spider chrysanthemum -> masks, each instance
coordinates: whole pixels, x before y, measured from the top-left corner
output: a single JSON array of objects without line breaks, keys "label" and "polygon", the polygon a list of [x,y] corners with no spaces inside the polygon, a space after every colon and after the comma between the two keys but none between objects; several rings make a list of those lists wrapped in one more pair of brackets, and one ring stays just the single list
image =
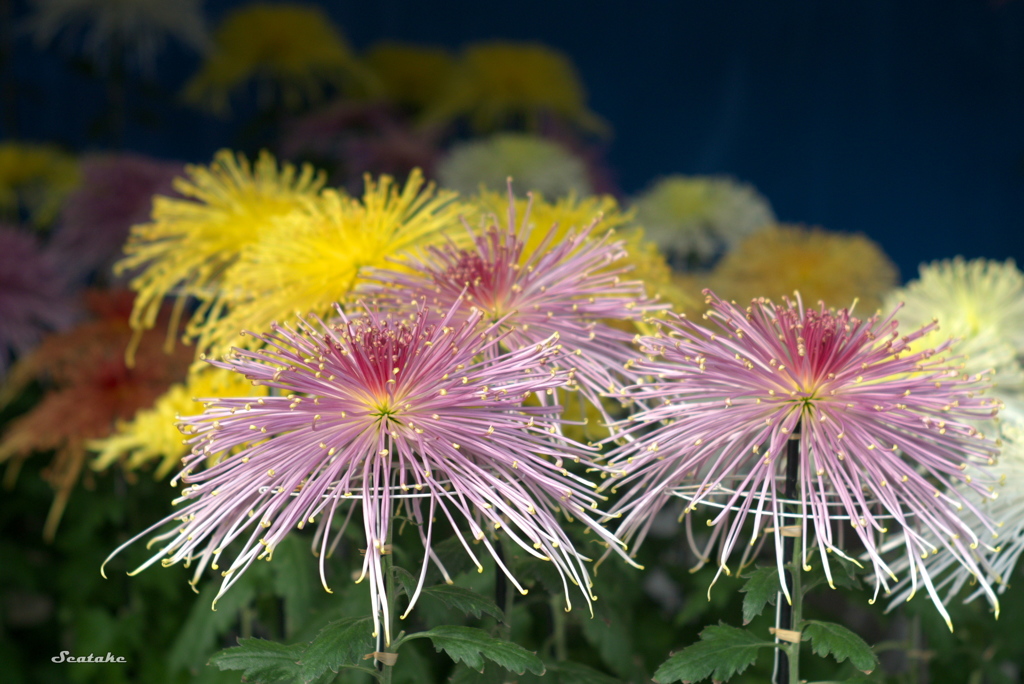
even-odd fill
[{"label": "spider chrysanthemum", "polygon": [[[564,468],[563,459],[586,460],[587,451],[557,435],[558,408],[523,405],[530,393],[544,393],[567,382],[567,372],[552,372],[550,361],[559,350],[553,340],[484,362],[500,339],[496,326],[481,330],[479,313],[457,324],[454,309],[434,324],[423,310],[411,318],[380,317],[370,312],[332,326],[302,323],[298,328],[275,326],[260,351],[240,351],[221,365],[275,391],[265,397],[212,399],[203,415],[182,420],[194,447],[180,476],[185,484],[176,513],[150,529],[172,528],[149,542],[159,551],[135,572],[160,561],[164,566],[183,561],[195,564],[194,583],[208,566],[224,575],[219,598],[255,560],[269,559],[284,536],[307,525],[317,528],[312,545],[320,551],[321,578],[327,588],[323,565],[343,531],[332,525],[351,504],[361,510],[367,550],[360,580],[368,577],[376,631],[389,641],[392,628],[382,574],[382,554],[387,553],[393,519],[399,514],[414,522],[424,546],[423,567],[409,606],[417,600],[429,558],[449,577],[431,547],[437,521],[448,521],[480,570],[473,539],[494,556],[499,568],[523,591],[495,551],[491,535],[502,531],[528,554],[554,564],[568,593],[568,581],[579,585],[589,603],[592,597],[584,560],[558,522],[559,510],[590,525],[607,544],[617,542],[594,522],[597,505],[591,483]],[[204,470],[200,466],[212,454],[225,454],[224,460]]]},{"label": "spider chrysanthemum", "polygon": [[816,546],[830,582],[829,554],[845,555],[837,527],[850,527],[875,571],[877,592],[895,578],[879,551],[888,535],[903,534],[903,549],[914,589],[922,582],[939,609],[945,615],[923,559],[942,548],[967,567],[991,596],[992,591],[974,559],[973,549],[990,542],[959,518],[962,509],[985,518],[974,502],[949,485],[956,484],[991,498],[983,466],[992,464],[998,448],[973,425],[992,416],[999,403],[984,396],[984,379],[963,374],[958,364],[943,355],[948,345],[912,353],[913,342],[929,332],[934,324],[901,337],[893,316],[859,319],[845,309],[805,308],[799,298],[780,307],[763,298],[742,309],[705,290],[710,307],[704,326],[682,318],[665,325],[664,333],[640,340],[648,359],[637,363],[636,370],[654,378],[629,393],[649,405],[631,418],[637,441],[623,445],[613,459],[626,473],[614,488],[627,493],[617,506],[623,518],[619,532],[624,540],[642,540],[654,516],[681,483],[695,485],[687,513],[713,495],[726,507],[708,523],[718,527],[720,573],[743,537],[743,522],[753,516],[752,546],[769,525],[774,528],[780,573],[783,563],[780,531],[785,525],[777,480],[789,440],[799,433],[799,493],[796,508],[805,564]]},{"label": "spider chrysanthemum", "polygon": [[[514,350],[534,345],[553,335],[559,336],[564,350],[555,364],[573,372],[571,385],[578,387],[589,401],[598,406],[601,392],[611,392],[634,381],[627,363],[634,353],[630,343],[632,336],[607,322],[640,320],[646,312],[664,308],[647,299],[641,282],[628,279],[623,243],[610,232],[592,238],[595,222],[560,235],[557,224],[535,229],[529,217],[529,206],[519,222],[514,201],[509,200],[507,224],[494,223],[474,235],[473,247],[463,248],[454,243],[432,248],[403,262],[406,271],[379,272],[375,276],[377,293],[397,299],[400,305],[415,308],[424,304],[441,315],[457,304],[462,319],[482,313],[485,320],[498,324],[506,333],[501,346]],[[535,244],[535,230],[544,236]]]},{"label": "spider chrysanthemum", "polygon": [[920,277],[886,296],[887,309],[902,302],[903,306],[898,315],[901,325],[908,327],[920,325],[937,318],[940,328],[922,340],[923,345],[934,346],[946,339],[955,338],[955,352],[963,356],[966,369],[970,372],[993,371],[993,394],[1005,403],[1001,418],[1011,414],[1017,421],[1024,421],[1024,371],[1020,359],[1024,351],[1024,276],[1011,259],[1005,262],[981,259],[966,261],[960,257],[920,266]]},{"label": "spider chrysanthemum", "polygon": [[272,322],[286,320],[295,315],[328,315],[336,302],[347,302],[370,267],[384,267],[388,260],[414,248],[442,242],[445,231],[457,225],[461,207],[451,192],[436,192],[432,184],[425,184],[422,174],[415,170],[403,187],[386,175],[376,182],[369,179],[362,198],[352,198],[327,189],[318,201],[279,219],[242,250],[238,260],[223,276],[228,311],[222,319],[209,318],[196,328],[200,336],[200,346],[219,355],[235,343],[241,330],[266,330]]},{"label": "spider chrysanthemum", "polygon": [[175,294],[182,307],[189,296],[198,297],[204,304],[197,313],[198,323],[220,313],[224,291],[222,281],[225,270],[234,263],[245,246],[254,242],[273,220],[304,206],[317,196],[325,181],[324,176],[308,165],[298,169],[288,163],[279,167],[273,156],[265,152],[252,164],[243,156],[225,150],[218,153],[210,166],[187,166],[185,178],[176,179],[174,187],[184,198],[155,197],[151,222],[134,226],[125,247],[126,257],[116,266],[119,272],[140,270],[131,282],[131,288],[138,293],[132,313],[131,325],[138,330],[152,328],[164,297]]}]

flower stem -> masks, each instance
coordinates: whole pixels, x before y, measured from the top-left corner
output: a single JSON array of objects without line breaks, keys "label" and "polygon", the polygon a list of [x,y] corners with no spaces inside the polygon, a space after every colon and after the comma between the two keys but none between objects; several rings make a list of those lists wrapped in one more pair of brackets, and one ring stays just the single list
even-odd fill
[{"label": "flower stem", "polygon": [[[382,567],[384,575],[385,587],[389,617],[388,623],[391,634],[389,644],[385,639],[384,653],[396,653],[399,640],[395,638],[396,624],[398,617],[395,574],[393,570],[393,560],[392,529],[394,521],[392,518],[388,525],[388,530],[382,556]],[[382,666],[380,681],[384,684],[391,684],[394,666],[382,661],[378,661]]]},{"label": "flower stem", "polygon": [[[777,612],[776,629],[793,631],[802,619],[802,591],[800,574],[803,560],[799,545],[795,544],[795,538],[788,529],[783,532],[783,557],[789,559],[791,567],[784,570],[783,580],[792,602],[788,601],[782,591],[777,598]],[[778,646],[776,654],[775,672],[773,679],[774,684],[799,684],[799,658],[800,642]],[[800,423],[798,422],[790,436],[786,452],[786,472],[784,494],[785,500],[794,501],[798,495],[798,479],[800,463]],[[782,521],[786,528],[792,527],[785,521],[789,519],[783,516]],[[781,641],[777,635],[777,642]]]},{"label": "flower stem", "polygon": [[[495,603],[504,612],[504,619],[500,629],[502,636],[507,640],[511,640],[511,612],[514,600],[514,593],[508,590],[508,581],[500,567],[495,567]],[[502,539],[499,537],[494,545],[496,558],[502,563],[505,562]]]}]

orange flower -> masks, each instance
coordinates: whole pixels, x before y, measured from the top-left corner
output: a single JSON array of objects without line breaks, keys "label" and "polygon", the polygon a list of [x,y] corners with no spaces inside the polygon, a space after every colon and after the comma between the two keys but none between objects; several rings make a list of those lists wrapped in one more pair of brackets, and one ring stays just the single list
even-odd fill
[{"label": "orange flower", "polygon": [[6,477],[7,485],[12,485],[24,461],[34,453],[52,451],[54,456],[42,475],[57,491],[44,528],[44,538],[52,540],[71,492],[78,480],[87,456],[86,441],[108,436],[118,420],[131,419],[138,409],[149,407],[174,382],[184,378],[192,357],[192,350],[180,346],[169,356],[162,349],[170,317],[169,307],[160,315],[157,328],[142,335],[134,369],[126,366],[123,353],[134,335],[128,321],[133,301],[130,292],[95,292],[87,294],[87,306],[93,315],[92,319],[66,332],[50,336],[38,348],[15,365],[0,398],[0,404],[5,403],[30,381],[40,379],[49,389],[39,403],[26,413],[11,421],[0,442],[0,463],[10,461]]}]

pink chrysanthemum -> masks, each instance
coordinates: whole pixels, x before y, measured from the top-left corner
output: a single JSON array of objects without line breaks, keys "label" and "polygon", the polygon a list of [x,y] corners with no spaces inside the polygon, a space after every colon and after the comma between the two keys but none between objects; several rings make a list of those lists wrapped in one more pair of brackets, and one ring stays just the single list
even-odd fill
[{"label": "pink chrysanthemum", "polygon": [[[579,232],[573,231],[557,242],[558,225],[547,227],[537,236],[528,207],[518,228],[514,201],[510,200],[507,227],[493,224],[474,237],[474,247],[464,250],[452,243],[439,247],[430,247],[425,255],[405,261],[403,271],[377,272],[377,294],[396,297],[401,305],[416,307],[424,305],[442,315],[456,304],[461,320],[481,313],[483,321],[497,324],[505,334],[502,349],[523,349],[556,335],[563,346],[561,354],[553,360],[555,367],[570,370],[569,386],[577,389],[605,415],[600,400],[601,393],[618,391],[624,384],[633,384],[637,376],[627,367],[634,354],[632,335],[611,326],[609,322],[638,320],[647,312],[665,308],[646,298],[642,282],[621,279],[628,268],[620,263],[626,256],[623,241],[613,241],[611,231],[595,238],[590,234],[600,217]],[[489,352],[496,355],[501,350],[495,345]]]},{"label": "pink chrysanthemum", "polygon": [[[173,529],[153,539],[160,551],[135,572],[156,562],[195,561],[194,583],[208,566],[227,565],[218,599],[254,560],[269,559],[280,540],[294,529],[318,523],[313,545],[320,550],[321,578],[327,588],[323,562],[335,545],[327,541],[336,511],[359,499],[367,545],[362,577],[369,577],[376,632],[389,642],[391,629],[381,558],[390,539],[390,524],[399,511],[416,522],[425,550],[418,588],[410,599],[410,610],[423,583],[429,557],[449,576],[430,548],[435,519],[446,518],[479,568],[481,564],[467,541],[476,540],[495,556],[494,544],[485,532],[501,529],[530,555],[553,562],[564,582],[578,583],[588,602],[592,599],[585,561],[557,522],[559,509],[587,523],[609,545],[617,541],[593,521],[597,504],[593,484],[563,468],[562,458],[586,461],[587,451],[556,435],[557,409],[522,405],[528,394],[547,392],[567,382],[567,373],[551,371],[550,362],[559,350],[552,340],[484,362],[480,360],[501,341],[496,326],[480,331],[478,313],[459,325],[453,322],[454,309],[435,325],[423,310],[409,320],[368,313],[333,326],[304,324],[297,330],[276,325],[261,351],[238,351],[222,366],[242,373],[254,382],[280,391],[284,396],[213,399],[203,415],[183,420],[194,447],[180,478],[188,484],[178,499],[181,509],[148,531],[173,524]],[[240,542],[240,549],[229,564],[219,560],[231,542]],[[198,468],[211,454],[225,459],[204,471]],[[497,555],[497,566],[524,592]],[[459,529],[468,526],[470,540]]]},{"label": "pink chrysanthemum", "polygon": [[69,293],[64,286],[52,255],[44,250],[34,235],[0,224],[0,378],[4,377],[10,357],[22,354],[37,344],[44,333],[65,328],[75,321],[76,310]]},{"label": "pink chrysanthemum", "polygon": [[81,184],[69,197],[61,211],[59,226],[53,237],[52,248],[61,263],[64,277],[73,280],[97,271],[108,277],[115,260],[120,257],[122,248],[128,237],[131,226],[149,221],[155,194],[179,198],[173,187],[173,179],[183,173],[183,164],[158,160],[131,154],[99,155],[86,158],[81,163]]},{"label": "pink chrysanthemum", "polygon": [[[816,545],[830,583],[828,553],[846,556],[838,546],[836,520],[848,521],[874,568],[877,592],[896,576],[879,552],[888,532],[901,534],[914,588],[919,577],[948,622],[923,559],[942,546],[971,571],[991,596],[991,590],[970,549],[984,543],[957,514],[962,508],[987,519],[955,483],[991,498],[984,471],[967,470],[976,464],[991,464],[998,450],[970,422],[990,418],[999,402],[981,397],[985,387],[980,376],[966,377],[942,354],[948,346],[915,352],[908,347],[935,327],[935,323],[900,338],[893,315],[858,320],[848,310],[806,309],[798,298],[782,307],[760,298],[743,310],[706,291],[708,328],[680,317],[661,334],[640,340],[649,358],[636,366],[655,380],[632,388],[630,394],[652,405],[631,418],[638,439],[621,447],[611,461],[626,472],[614,489],[628,490],[612,512],[624,515],[618,532],[623,541],[642,540],[654,516],[681,483],[691,484],[687,514],[702,502],[715,500],[725,508],[708,523],[723,526],[719,560],[721,573],[739,540],[747,515],[754,513],[753,546],[769,522],[774,528],[779,571],[784,563],[780,534],[788,519],[800,524],[804,563],[810,546]],[[799,432],[799,502],[785,516],[776,481],[784,466],[787,443]]]}]

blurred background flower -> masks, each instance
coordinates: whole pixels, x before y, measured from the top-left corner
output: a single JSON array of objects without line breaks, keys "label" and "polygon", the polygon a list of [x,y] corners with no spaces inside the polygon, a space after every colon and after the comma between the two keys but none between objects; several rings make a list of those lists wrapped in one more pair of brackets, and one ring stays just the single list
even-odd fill
[{"label": "blurred background flower", "polygon": [[519,193],[531,191],[555,199],[568,195],[583,196],[591,194],[592,190],[584,163],[558,144],[533,135],[512,133],[502,133],[491,137],[458,143],[437,163],[437,178],[441,185],[467,195],[477,192],[482,188],[500,192],[507,187],[508,179],[512,179]]},{"label": "blurred background flower", "polygon": [[37,236],[25,230],[0,223],[0,382],[4,379],[9,362],[32,349],[46,333],[63,330],[72,324],[78,314],[74,294],[68,287],[68,281],[58,267],[58,261],[53,254],[44,249]]},{"label": "blurred background flower", "polygon": [[751,185],[739,182],[727,177],[706,176],[685,176],[676,174],[660,179],[630,202],[636,210],[636,219],[651,240],[655,241],[676,267],[683,269],[704,266],[734,247],[746,236],[774,222],[775,218],[770,203]]},{"label": "blurred background flower", "polygon": [[5,141],[0,143],[0,216],[14,222],[29,221],[39,227],[48,227],[56,217],[65,198],[79,183],[79,169],[75,159],[54,144]]},{"label": "blurred background flower", "polygon": [[11,486],[25,460],[38,453],[53,453],[43,476],[56,492],[44,529],[44,537],[52,540],[68,500],[86,461],[88,440],[103,438],[115,428],[116,421],[130,419],[138,409],[150,406],[172,383],[183,379],[192,357],[192,351],[180,346],[169,356],[163,350],[163,340],[176,332],[167,328],[171,319],[169,307],[165,307],[158,318],[155,330],[142,336],[135,354],[135,368],[127,368],[124,353],[134,336],[129,321],[132,297],[127,292],[92,291],[86,302],[92,318],[65,332],[50,336],[12,369],[4,393],[4,404],[30,381],[40,381],[46,389],[38,404],[9,422],[0,438],[0,463],[7,463],[6,482]]},{"label": "blurred background flower", "polygon": [[81,183],[64,201],[50,246],[61,265],[62,276],[70,281],[82,280],[94,275],[101,283],[112,279],[111,269],[118,258],[132,226],[150,220],[154,196],[180,197],[173,187],[173,179],[184,174],[184,164],[127,153],[123,154],[93,154],[80,159]]},{"label": "blurred background flower", "polygon": [[198,52],[206,52],[211,45],[202,8],[202,0],[81,0],[30,0],[31,13],[25,23],[39,46],[47,46],[57,42],[80,44],[80,52],[105,68],[116,62],[151,70],[156,56],[170,38]]},{"label": "blurred background flower", "polygon": [[856,298],[858,312],[874,313],[881,303],[882,296],[897,284],[897,269],[877,244],[862,234],[844,234],[813,227],[793,225],[770,225],[752,234],[726,253],[707,278],[708,285],[726,300],[747,301],[759,297],[768,297],[778,301],[799,291],[807,303],[823,300],[830,307],[843,308],[851,306]]},{"label": "blurred background flower", "polygon": [[587,107],[584,88],[570,59],[562,53],[540,43],[491,41],[471,44],[464,49],[449,80],[440,96],[423,116],[427,124],[446,124],[464,118],[476,133],[507,129],[518,130],[538,130],[547,116],[573,125],[586,132],[606,133],[608,125]]},{"label": "blurred background flower", "polygon": [[200,69],[185,86],[184,96],[188,101],[221,114],[228,113],[230,97],[249,82],[255,83],[258,100],[266,106],[279,106],[292,111],[304,105],[322,100],[326,94],[357,78],[360,70],[355,57],[341,32],[319,6],[308,4],[254,2],[234,9],[224,18],[214,35],[214,47]]}]

